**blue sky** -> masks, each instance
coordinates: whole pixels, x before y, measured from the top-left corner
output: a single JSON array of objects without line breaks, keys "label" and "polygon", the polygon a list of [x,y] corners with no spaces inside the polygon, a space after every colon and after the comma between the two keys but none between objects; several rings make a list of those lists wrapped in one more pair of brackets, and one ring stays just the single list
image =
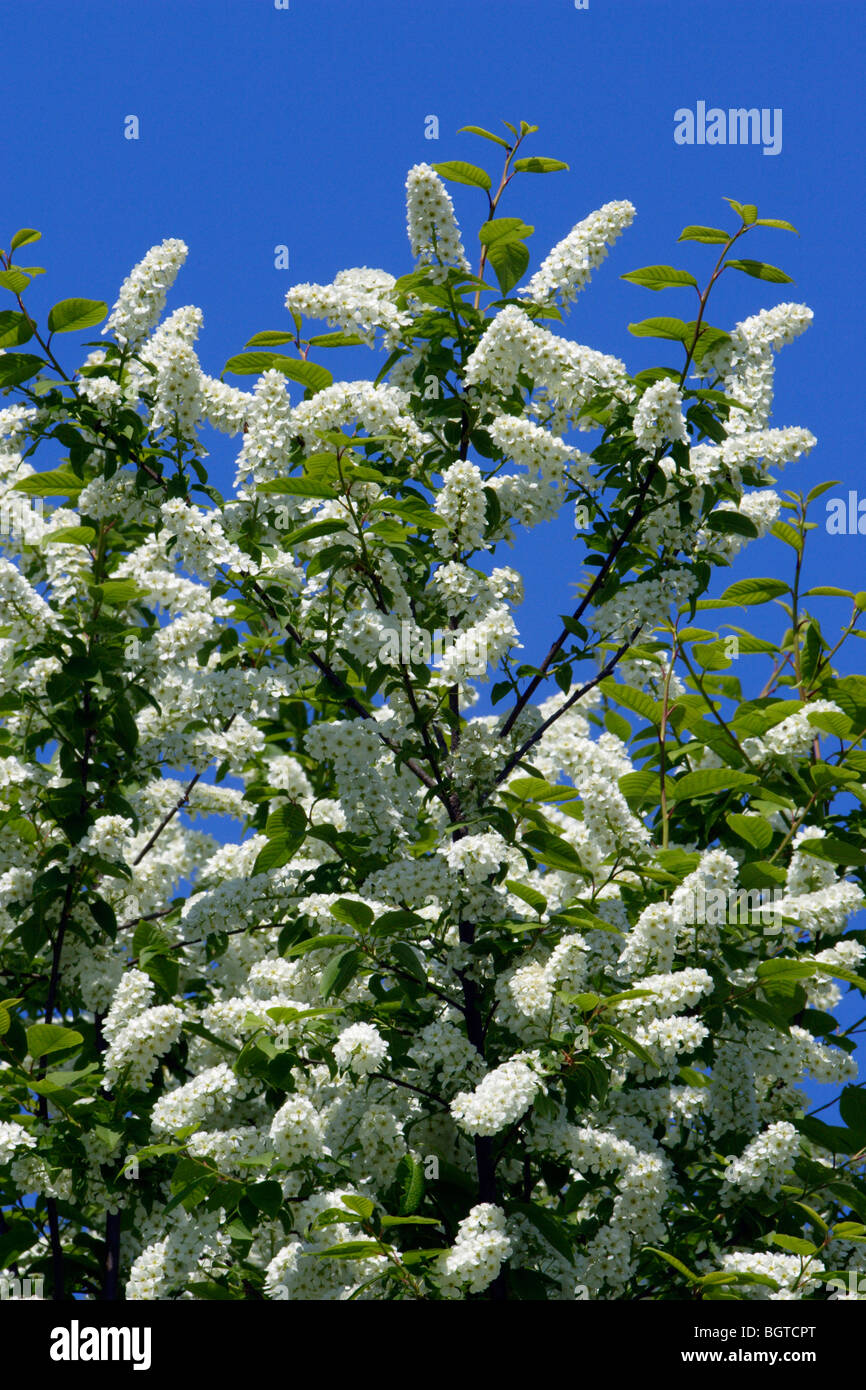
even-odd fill
[{"label": "blue sky", "polygon": [[[281,10],[270,0],[82,0],[73,7],[32,0],[17,10],[7,38],[16,55],[5,68],[3,244],[22,225],[41,228],[44,240],[21,257],[47,266],[28,294],[40,315],[57,299],[78,295],[113,301],[121,280],[150,246],[168,236],[183,237],[191,250],[169,305],[198,304],[204,312],[201,361],[213,374],[254,332],[285,326],[284,292],[296,281],[329,281],[341,267],[367,264],[401,274],[410,268],[402,185],[411,164],[461,158],[496,168],[498,150],[457,128],[525,119],[541,127],[529,151],[568,160],[571,172],[516,180],[501,211],[534,223],[533,265],[581,218],[609,199],[629,198],[639,216],[575,304],[564,330],[584,344],[623,356],[632,370],[677,358],[627,334],[626,323],[657,313],[692,316],[687,291],[653,294],[618,279],[624,271],[657,262],[680,265],[705,278],[713,248],[675,242],[686,222],[729,225],[725,194],[797,225],[802,237],[767,230],[750,234],[744,254],[783,266],[797,284],[778,287],[728,273],[708,316],[722,327],[783,299],[803,300],[816,311],[812,329],[779,356],[774,425],[805,425],[819,437],[816,452],[788,470],[781,485],[804,490],[826,477],[863,490],[855,364],[860,346],[864,204],[860,62],[864,23],[856,0],[732,0],[713,6],[689,0],[562,0],[363,0],[292,0]],[[527,577],[526,658],[542,654],[578,574],[566,518],[523,541],[513,558]],[[674,142],[674,112],[702,101],[708,106],[782,109],[782,149],[774,156],[755,146],[680,146]],[[821,527],[811,541],[808,581],[864,588],[864,537],[827,535]],[[769,540],[754,543],[725,579],[777,571],[785,551]],[[454,197],[468,247],[486,213],[482,193],[461,187]],[[375,375],[373,356],[360,349],[320,357],[339,376]],[[210,460],[218,487],[232,479],[235,442],[219,441]],[[288,246],[290,270],[275,269],[274,248]],[[439,117],[439,141],[425,139],[425,118]],[[139,118],[139,140],[123,138],[128,116]]]},{"label": "blue sky", "polygon": [[[35,259],[49,268],[29,292],[35,309],[70,295],[112,299],[131,265],[164,236],[180,236],[191,249],[169,304],[196,303],[205,313],[200,357],[215,374],[255,331],[285,325],[284,294],[291,282],[329,280],[345,265],[377,265],[399,274],[410,267],[402,185],[412,163],[462,158],[496,167],[498,148],[456,129],[526,119],[541,127],[530,150],[568,160],[571,172],[515,180],[501,209],[535,224],[534,263],[579,219],[609,199],[629,198],[639,216],[574,307],[564,330],[585,344],[623,356],[632,369],[676,358],[626,333],[627,322],[663,312],[691,317],[691,291],[650,292],[619,280],[621,272],[649,263],[674,263],[706,277],[713,248],[675,242],[687,221],[727,225],[726,195],[793,222],[802,233],[752,232],[744,253],[783,266],[797,284],[778,287],[728,272],[711,302],[710,319],[724,326],[787,297],[806,301],[816,312],[812,329],[780,357],[774,423],[805,425],[819,437],[819,449],[789,470],[782,486],[805,489],[827,476],[856,489],[862,465],[853,443],[856,403],[852,364],[857,352],[864,192],[857,53],[863,27],[855,0],[729,0],[718,8],[681,0],[590,0],[586,11],[567,0],[448,0],[426,7],[400,0],[292,0],[281,10],[271,0],[86,1],[74,7],[29,3],[15,15],[17,62],[8,64],[3,241],[21,224],[44,231]],[[674,143],[674,111],[701,102],[720,107],[782,108],[782,150],[773,157],[757,146],[684,146]],[[566,520],[537,530],[514,557],[528,573],[526,621],[541,642],[552,628],[551,569],[566,605],[576,559]],[[863,537],[829,537],[815,531],[807,576],[859,589],[863,572]],[[485,214],[481,192],[461,187],[454,194],[468,246]],[[320,357],[341,376],[375,375],[373,356],[360,349]],[[778,544],[750,546],[735,574],[761,573],[781,562]],[[218,486],[232,477],[235,444],[221,440],[210,460]],[[289,247],[289,271],[274,268],[276,245]],[[139,140],[123,138],[127,116],[138,116]],[[428,115],[439,117],[439,140],[424,139]]]}]

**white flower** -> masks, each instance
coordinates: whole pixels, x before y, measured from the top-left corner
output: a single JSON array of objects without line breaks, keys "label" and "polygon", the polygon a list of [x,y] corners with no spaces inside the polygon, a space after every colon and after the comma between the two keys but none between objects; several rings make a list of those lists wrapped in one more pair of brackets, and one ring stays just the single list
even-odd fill
[{"label": "white flower", "polygon": [[339,271],[331,285],[304,283],[293,286],[286,295],[286,307],[297,315],[326,320],[330,325],[361,337],[372,347],[376,328],[383,330],[387,347],[394,347],[399,340],[402,332],[411,322],[411,316],[397,309],[391,297],[396,281],[388,272],[363,267]]},{"label": "white flower", "polygon": [[504,1063],[487,1074],[472,1093],[459,1092],[450,1104],[451,1113],[467,1133],[488,1136],[496,1134],[515,1122],[529,1109],[542,1086],[542,1080],[532,1064],[537,1058],[537,1054],[524,1054]]},{"label": "white flower", "polygon": [[155,326],[164,308],[166,295],[188,253],[187,245],[179,239],[168,239],[150,250],[122,284],[116,303],[102,333],[113,333],[120,343],[132,346],[140,342]]},{"label": "white flower", "polygon": [[511,1242],[507,1234],[505,1213],[498,1207],[488,1202],[473,1206],[468,1216],[459,1223],[454,1246],[445,1254],[439,1256],[438,1269],[442,1291],[449,1297],[460,1297],[462,1293],[480,1293],[496,1279],[503,1263],[512,1253]]},{"label": "white flower", "polygon": [[593,269],[597,267],[607,255],[607,247],[613,244],[634,219],[635,211],[633,204],[627,201],[612,201],[578,223],[567,236],[553,248],[538,270],[520,293],[527,298],[539,303],[546,303],[558,294],[563,306],[567,306],[587,283]]},{"label": "white flower", "polygon": [[666,378],[652,384],[644,393],[638,405],[634,419],[634,431],[637,443],[644,453],[651,454],[659,447],[675,441],[687,442],[688,438],[686,423],[682,413],[682,397],[677,383],[671,379]]},{"label": "white flower", "polygon": [[455,552],[468,551],[482,547],[486,520],[486,500],[481,472],[477,465],[466,461],[456,461],[448,466],[443,475],[442,487],[436,497],[435,512],[446,524],[436,532],[436,542],[441,554],[448,556]]},{"label": "white flower", "polygon": [[366,1075],[380,1070],[382,1063],[387,1055],[387,1044],[375,1026],[367,1023],[357,1023],[342,1030],[334,1046],[333,1053],[337,1065],[343,1070],[350,1070],[359,1075]]},{"label": "white flower", "polygon": [[772,1124],[748,1144],[740,1157],[732,1161],[725,1170],[725,1186],[722,1191],[722,1203],[735,1200],[738,1194],[735,1190],[753,1192],[768,1187],[775,1191],[794,1156],[799,1151],[800,1135],[793,1125],[785,1121]]},{"label": "white flower", "polygon": [[35,1148],[37,1142],[36,1138],[17,1122],[0,1122],[0,1167],[2,1167],[23,1150]]},{"label": "white flower", "polygon": [[466,271],[470,269],[454,213],[453,202],[441,179],[429,165],[423,163],[413,166],[409,171],[406,183],[407,211],[407,227],[413,255],[423,263],[438,263],[443,266],[453,265]]},{"label": "white flower", "polygon": [[278,1158],[290,1166],[306,1158],[321,1156],[325,1152],[321,1120],[312,1102],[302,1096],[291,1096],[275,1114],[270,1126],[269,1133],[274,1143]]}]

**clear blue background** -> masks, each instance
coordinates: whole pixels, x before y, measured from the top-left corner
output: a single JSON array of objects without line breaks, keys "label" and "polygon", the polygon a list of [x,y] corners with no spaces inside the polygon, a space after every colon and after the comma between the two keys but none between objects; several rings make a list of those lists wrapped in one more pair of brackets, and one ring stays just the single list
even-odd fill
[{"label": "clear blue background", "polygon": [[[18,254],[49,268],[28,293],[37,310],[73,294],[112,300],[133,263],[164,236],[181,236],[191,249],[169,304],[197,303],[206,316],[199,355],[215,375],[256,330],[286,326],[284,295],[291,282],[328,281],[345,265],[377,265],[399,274],[410,268],[402,185],[411,164],[461,158],[498,168],[500,149],[457,128],[525,119],[541,127],[527,149],[568,160],[570,173],[524,177],[512,183],[501,209],[535,224],[534,265],[579,219],[609,199],[629,198],[639,216],[578,300],[564,329],[581,342],[624,357],[631,369],[677,359],[677,352],[627,334],[626,323],[658,313],[693,315],[693,291],[650,292],[619,280],[621,272],[650,263],[679,263],[704,280],[714,260],[712,247],[675,243],[684,223],[730,224],[724,194],[794,223],[802,233],[750,232],[743,253],[784,267],[797,284],[777,287],[728,271],[710,302],[709,320],[724,326],[785,298],[805,301],[816,311],[813,327],[779,356],[774,424],[807,426],[819,437],[819,450],[784,474],[781,485],[804,490],[823,477],[862,487],[856,364],[862,332],[864,195],[861,91],[865,25],[856,0],[728,0],[714,7],[691,0],[590,0],[589,10],[576,10],[571,0],[448,0],[426,5],[405,0],[290,0],[290,10],[276,9],[273,0],[89,0],[70,8],[39,0],[19,8],[8,36],[17,56],[6,64],[3,242],[22,224],[41,228],[44,241]],[[517,557],[529,574],[524,620],[540,645],[554,627],[550,594],[564,612],[577,559],[565,518],[528,536]],[[783,109],[783,152],[767,157],[759,146],[677,146],[673,113],[700,100],[709,106]],[[864,538],[827,536],[820,502],[807,579],[858,588],[864,584]],[[467,247],[475,247],[487,200],[478,189],[453,189]],[[342,377],[375,375],[373,355],[360,349],[319,355]],[[736,574],[761,573],[783,562],[776,542],[751,545]],[[234,442],[221,440],[210,460],[218,486],[233,476]],[[124,139],[126,116],[139,117],[140,139]],[[289,247],[289,271],[273,266],[277,245]],[[440,139],[424,139],[428,115],[439,117]]]},{"label": "clear blue background", "polygon": [[[654,294],[619,280],[621,272],[650,263],[677,263],[705,279],[714,248],[675,242],[685,223],[730,224],[724,194],[794,223],[802,233],[751,232],[743,253],[784,267],[797,285],[772,286],[729,272],[711,303],[709,320],[724,326],[784,299],[805,300],[816,312],[812,329],[779,356],[774,425],[807,425],[820,439],[815,453],[783,474],[781,486],[805,490],[826,477],[865,491],[860,441],[864,197],[862,91],[864,21],[859,3],[834,0],[592,0],[585,11],[564,0],[293,0],[285,11],[269,0],[82,0],[74,7],[29,0],[6,23],[3,244],[21,224],[41,228],[44,240],[17,257],[47,265],[27,296],[40,315],[57,299],[78,295],[114,301],[120,281],[147,249],[167,236],[183,237],[191,249],[169,305],[198,304],[205,313],[200,359],[214,375],[255,331],[286,326],[285,291],[294,281],[329,281],[341,267],[367,264],[401,274],[410,268],[402,184],[412,163],[460,158],[498,168],[499,149],[456,129],[469,122],[497,129],[502,118],[541,126],[526,151],[567,159],[571,172],[515,180],[501,209],[534,223],[533,265],[581,218],[609,199],[630,198],[639,216],[575,304],[564,331],[585,344],[624,357],[632,370],[678,357],[626,333],[627,322],[663,312],[692,317],[688,291]],[[528,579],[523,621],[527,660],[541,657],[569,600],[578,561],[568,517],[523,539],[513,557]],[[783,152],[767,157],[760,147],[680,147],[673,142],[674,112],[702,100],[709,106],[783,108]],[[826,535],[820,502],[806,581],[864,588],[864,537]],[[769,540],[754,543],[725,579],[780,570],[790,552]],[[467,246],[475,249],[487,202],[478,190],[458,188],[454,195]],[[359,349],[319,357],[341,377],[373,376],[375,358]],[[219,440],[210,461],[217,486],[230,484],[237,442]],[[850,606],[823,600],[829,630]],[[425,117],[439,117],[440,140],[425,140]],[[274,249],[289,247],[290,270],[275,270]],[[128,115],[139,117],[140,139],[123,138]],[[783,615],[765,608],[757,622],[765,628]]]}]

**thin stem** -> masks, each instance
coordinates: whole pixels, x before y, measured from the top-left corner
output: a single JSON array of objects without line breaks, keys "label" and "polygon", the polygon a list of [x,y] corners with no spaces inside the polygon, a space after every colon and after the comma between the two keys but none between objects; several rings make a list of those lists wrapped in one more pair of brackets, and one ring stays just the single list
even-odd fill
[{"label": "thin stem", "polygon": [[571,695],[568,700],[543,722],[539,727],[508,760],[495,779],[496,786],[502,782],[527,753],[541,738],[548,729],[581,698],[611,674],[620,660],[634,643],[642,630],[643,624],[639,624],[632,632],[627,640],[592,680],[588,682]]}]

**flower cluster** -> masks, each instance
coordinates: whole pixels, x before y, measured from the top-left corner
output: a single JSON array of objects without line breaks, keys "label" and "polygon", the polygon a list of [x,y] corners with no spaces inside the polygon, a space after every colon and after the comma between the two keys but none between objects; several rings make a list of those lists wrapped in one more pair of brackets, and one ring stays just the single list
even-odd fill
[{"label": "flower cluster", "polygon": [[154,328],[165,306],[166,296],[188,254],[188,248],[182,240],[172,238],[151,249],[122,284],[117,300],[102,332],[111,333],[123,344],[134,347]]},{"label": "flower cluster", "polygon": [[422,163],[413,166],[409,171],[406,182],[407,227],[412,253],[422,263],[436,264],[440,267],[452,265],[466,271],[470,269],[455,216],[452,200],[441,179],[429,165]]},{"label": "flower cluster", "polygon": [[635,208],[629,201],[611,201],[578,223],[567,236],[555,246],[521,292],[525,297],[538,303],[546,303],[558,295],[563,306],[567,306],[588,282],[592,272],[606,257],[608,248],[634,220]]},{"label": "flower cluster", "polygon": [[662,446],[675,441],[687,442],[688,438],[686,423],[682,413],[682,397],[676,382],[667,377],[650,386],[641,397],[634,416],[634,433],[638,445],[644,453],[650,454]]},{"label": "flower cluster", "polygon": [[488,1136],[498,1133],[521,1118],[531,1106],[543,1083],[533,1063],[537,1060],[530,1054],[525,1058],[517,1056],[488,1073],[472,1093],[460,1092],[454,1097],[450,1107],[453,1116],[467,1133]]}]

